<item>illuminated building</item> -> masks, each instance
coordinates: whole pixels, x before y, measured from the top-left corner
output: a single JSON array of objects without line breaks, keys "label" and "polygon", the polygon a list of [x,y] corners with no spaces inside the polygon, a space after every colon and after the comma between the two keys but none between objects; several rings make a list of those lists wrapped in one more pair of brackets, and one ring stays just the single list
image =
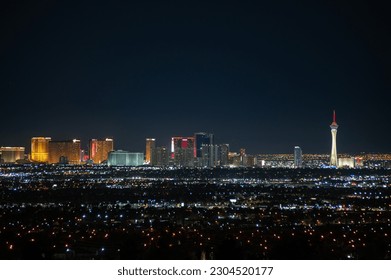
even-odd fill
[{"label": "illuminated building", "polygon": [[49,161],[49,141],[52,139],[49,137],[33,137],[31,140],[31,160],[35,162],[40,162],[45,163]]},{"label": "illuminated building", "polygon": [[227,144],[223,144],[221,145],[203,145],[201,150],[202,152],[202,165],[200,166],[207,167],[225,166],[229,164],[228,163],[229,145]]},{"label": "illuminated building", "polygon": [[299,146],[295,146],[294,149],[294,167],[297,168],[301,168],[302,166],[302,151],[300,147]]},{"label": "illuminated building", "polygon": [[151,164],[155,166],[167,166],[169,163],[169,152],[167,148],[165,147],[157,147],[153,149],[152,153]]},{"label": "illuminated building", "polygon": [[93,163],[99,164],[105,161],[107,161],[109,152],[114,150],[114,148],[113,139],[109,138],[105,138],[107,139],[92,139],[90,140],[89,153],[90,158],[89,159],[93,161]]},{"label": "illuminated building", "polygon": [[240,156],[244,156],[246,153],[246,149],[245,148],[241,148],[240,151]]},{"label": "illuminated building", "polygon": [[258,159],[258,156],[251,155],[247,154],[244,148],[241,148],[239,153],[231,152],[229,152],[229,145],[227,144],[223,144],[225,145],[221,145],[221,161],[222,161],[221,165],[225,165],[227,164],[223,164],[223,160],[226,160],[222,157],[224,156],[225,158],[225,154],[224,150],[228,152],[227,163],[232,167],[243,167],[243,166],[247,167],[256,166],[260,161],[261,163],[261,159]]},{"label": "illuminated building", "polygon": [[257,165],[257,157],[255,156],[246,154],[243,158],[243,166],[248,166],[246,167],[255,166]]},{"label": "illuminated building", "polygon": [[0,162],[3,163],[15,163],[17,160],[24,159],[25,148],[23,147],[1,147],[0,150]]},{"label": "illuminated building", "polygon": [[144,154],[142,153],[133,153],[121,150],[116,150],[118,151],[111,151],[108,156],[108,166],[138,166],[143,165],[144,161]]},{"label": "illuminated building", "polygon": [[195,157],[197,158],[201,158],[202,156],[202,146],[205,145],[213,145],[214,143],[213,137],[214,138],[213,134],[212,134],[201,132],[194,134],[195,144]]},{"label": "illuminated building", "polygon": [[337,146],[336,142],[337,132],[338,126],[336,122],[336,115],[334,110],[333,115],[333,121],[330,126],[331,130],[332,140],[332,146],[330,160],[330,165],[333,166],[337,167],[338,166],[337,153]]},{"label": "illuminated building", "polygon": [[81,145],[80,140],[74,139],[73,140],[59,141],[49,141],[49,158],[48,163],[63,163],[76,164],[80,164],[81,160]]},{"label": "illuminated building", "polygon": [[201,149],[202,153],[202,166],[205,167],[213,167],[218,165],[217,163],[218,159],[219,147],[216,145],[208,145],[204,144]]},{"label": "illuminated building", "polygon": [[83,148],[81,151],[81,156],[80,154],[81,158],[81,161],[84,162],[85,162],[89,161],[89,156]]},{"label": "illuminated building", "polygon": [[194,158],[195,154],[194,143],[194,137],[172,137],[171,142],[171,156],[174,161],[175,166],[184,166],[189,167],[194,165]]},{"label": "illuminated building", "polygon": [[353,168],[357,165],[355,163],[355,159],[354,157],[351,157],[347,158],[338,158],[338,167]]},{"label": "illuminated building", "polygon": [[146,147],[145,160],[146,164],[150,164],[152,161],[152,155],[153,151],[155,148],[155,139],[151,138],[147,138],[146,141]]},{"label": "illuminated building", "polygon": [[241,148],[240,151],[240,165],[243,166],[245,165],[244,162],[245,164],[246,150],[245,148]]},{"label": "illuminated building", "polygon": [[364,166],[363,159],[363,157],[355,157],[355,166],[362,167]]},{"label": "illuminated building", "polygon": [[240,164],[240,155],[238,153],[234,152],[229,152],[228,155],[228,164],[232,166],[239,166]]},{"label": "illuminated building", "polygon": [[229,157],[229,144],[221,144],[220,147],[220,165],[223,166],[227,166],[229,162],[228,163]]}]

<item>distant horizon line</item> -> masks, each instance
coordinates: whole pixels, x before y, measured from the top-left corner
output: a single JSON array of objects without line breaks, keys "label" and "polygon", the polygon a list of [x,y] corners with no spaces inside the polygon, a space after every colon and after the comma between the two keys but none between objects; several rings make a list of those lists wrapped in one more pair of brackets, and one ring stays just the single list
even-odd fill
[{"label": "distant horizon line", "polygon": [[[369,151],[371,152],[366,151],[363,151],[359,152],[342,152],[337,154],[338,156],[343,155],[357,155],[364,154],[362,155],[375,154],[391,154],[391,150],[390,152],[381,152]],[[252,153],[247,155],[291,155],[294,153],[282,152],[274,152],[268,153],[261,152],[257,153]],[[19,148],[17,149],[24,148],[25,152],[29,151],[30,153],[32,152],[28,150],[23,146],[0,146],[1,149],[6,148],[4,149],[13,148]],[[326,153],[312,152],[310,153],[302,153],[302,155],[326,155],[330,156],[330,153]],[[111,151],[129,151],[129,149],[117,148],[119,149],[114,149]],[[56,140],[53,142],[70,141],[68,140]],[[161,146],[163,147],[170,148],[167,146]],[[234,153],[237,151],[229,151]],[[83,150],[85,149],[81,149],[79,150]],[[136,151],[134,152],[138,152],[140,151]],[[218,145],[220,144],[215,144]]]}]

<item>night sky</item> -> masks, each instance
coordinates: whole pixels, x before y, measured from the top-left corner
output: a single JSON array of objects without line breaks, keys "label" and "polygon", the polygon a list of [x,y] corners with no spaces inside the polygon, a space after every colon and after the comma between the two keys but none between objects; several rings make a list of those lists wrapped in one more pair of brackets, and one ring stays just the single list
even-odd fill
[{"label": "night sky", "polygon": [[145,137],[155,137],[158,145],[168,145],[171,136],[190,136],[196,131],[214,132],[216,142],[230,144],[232,151],[244,147],[248,153],[293,153],[293,146],[300,145],[304,153],[329,153],[331,148],[330,126],[333,108],[337,111],[338,133],[338,152],[391,152],[391,118],[388,101],[391,90],[391,29],[390,6],[377,1],[125,1],[19,1],[4,0],[0,7],[0,110],[1,121],[0,146],[24,146],[29,150],[30,138],[34,136],[50,136],[56,140],[79,138],[84,148],[89,138],[114,137],[115,148],[142,152],[145,148]]}]

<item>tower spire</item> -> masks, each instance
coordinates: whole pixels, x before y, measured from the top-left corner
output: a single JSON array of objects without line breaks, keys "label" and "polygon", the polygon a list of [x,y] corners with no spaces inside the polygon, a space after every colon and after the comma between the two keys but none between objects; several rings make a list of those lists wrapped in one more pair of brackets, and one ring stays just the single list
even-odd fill
[{"label": "tower spire", "polygon": [[333,112],[333,120],[331,125],[337,126],[336,119],[336,113],[334,109]]}]

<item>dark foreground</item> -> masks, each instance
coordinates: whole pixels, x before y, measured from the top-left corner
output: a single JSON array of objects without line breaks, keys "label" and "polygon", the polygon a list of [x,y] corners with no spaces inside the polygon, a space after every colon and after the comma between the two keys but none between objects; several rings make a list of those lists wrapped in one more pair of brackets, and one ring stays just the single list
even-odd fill
[{"label": "dark foreground", "polygon": [[390,170],[337,170],[315,169],[296,170],[288,169],[250,169],[160,170],[148,168],[116,168],[85,166],[1,166],[0,189],[0,259],[391,259],[391,199]]}]

